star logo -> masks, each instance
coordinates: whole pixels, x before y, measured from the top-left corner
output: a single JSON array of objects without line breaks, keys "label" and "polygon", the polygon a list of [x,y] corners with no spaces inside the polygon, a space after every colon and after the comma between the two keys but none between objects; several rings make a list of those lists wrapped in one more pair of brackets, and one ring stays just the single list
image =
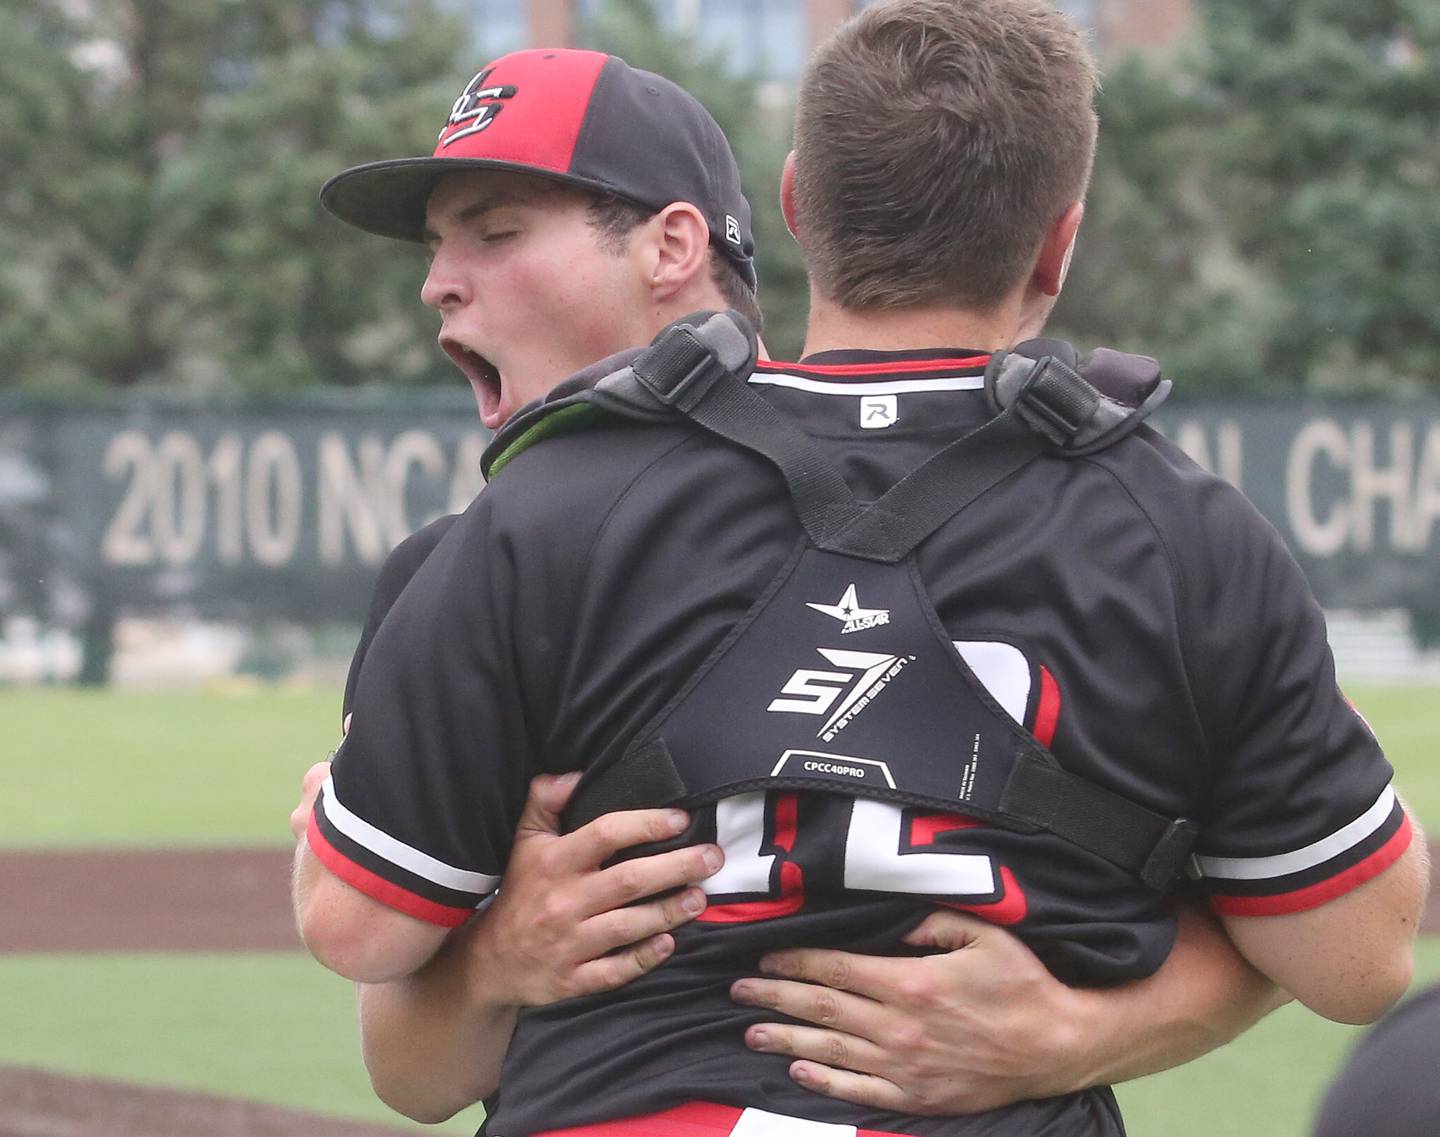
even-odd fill
[{"label": "star logo", "polygon": [[890,620],[889,609],[865,609],[858,604],[856,587],[852,582],[837,603],[832,605],[813,603],[808,603],[807,606],[842,622],[841,634],[845,634],[887,624]]}]

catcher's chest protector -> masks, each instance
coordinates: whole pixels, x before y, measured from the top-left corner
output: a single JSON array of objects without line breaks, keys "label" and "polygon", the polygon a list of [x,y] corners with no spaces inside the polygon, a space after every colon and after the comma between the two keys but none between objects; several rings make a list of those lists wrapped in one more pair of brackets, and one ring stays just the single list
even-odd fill
[{"label": "catcher's chest protector", "polygon": [[[913,548],[976,498],[1044,453],[1089,454],[1128,434],[1166,393],[1156,372],[1143,396],[1128,403],[1102,394],[1061,357],[998,356],[986,381],[1004,411],[971,435],[953,442],[870,505],[861,506],[811,440],[744,383],[755,357],[736,344],[736,325],[720,315],[699,327],[675,327],[627,366],[550,410],[579,402],[638,417],[680,416],[770,460],[783,475],[807,536],[750,611],[615,763],[588,771],[566,816],[571,828],[610,810],[669,804],[694,807],[758,790],[818,790],[966,815],[1009,830],[1053,832],[1162,889],[1174,878],[1196,834],[1190,822],[1165,818],[1069,772],[994,699],[949,639],[915,565]],[[529,416],[496,445],[509,454],[540,424]],[[1133,358],[1108,353],[1107,365],[1133,377]]]},{"label": "catcher's chest protector", "polygon": [[867,561],[806,546],[790,559],[768,592],[621,761],[627,776],[641,780],[677,778],[688,804],[700,804],[752,790],[820,789],[1003,820],[1002,797],[1017,760],[1046,763],[1047,755],[976,680],[943,629],[910,557],[896,564]]}]

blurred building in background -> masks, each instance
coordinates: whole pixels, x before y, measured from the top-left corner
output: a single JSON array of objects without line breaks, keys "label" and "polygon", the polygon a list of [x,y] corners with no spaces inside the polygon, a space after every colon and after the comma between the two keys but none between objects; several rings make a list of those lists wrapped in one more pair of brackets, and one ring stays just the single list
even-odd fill
[{"label": "blurred building in background", "polygon": [[[768,79],[792,80],[799,75],[809,51],[830,29],[876,0],[653,0],[662,23],[724,53],[738,72],[754,72]],[[451,0],[455,7],[473,20],[479,53],[490,57],[530,46],[585,46],[585,28],[606,0]],[[1057,0],[1057,5],[1090,31],[1101,53],[1164,49],[1175,43],[1191,23],[1194,0]]]}]

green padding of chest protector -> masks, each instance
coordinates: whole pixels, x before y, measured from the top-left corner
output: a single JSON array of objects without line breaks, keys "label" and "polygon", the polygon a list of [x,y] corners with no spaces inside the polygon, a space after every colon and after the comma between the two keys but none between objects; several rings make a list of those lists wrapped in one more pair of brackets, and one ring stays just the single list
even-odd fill
[{"label": "green padding of chest protector", "polygon": [[588,428],[611,416],[603,410],[592,405],[583,403],[560,408],[543,417],[517,437],[497,456],[491,464],[488,476],[492,480],[511,461],[525,450],[549,438],[560,434]]}]

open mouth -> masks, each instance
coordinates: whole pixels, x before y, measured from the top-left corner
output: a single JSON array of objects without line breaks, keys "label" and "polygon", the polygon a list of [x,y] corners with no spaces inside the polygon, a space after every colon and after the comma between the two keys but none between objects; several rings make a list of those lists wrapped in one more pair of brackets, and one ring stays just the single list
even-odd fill
[{"label": "open mouth", "polygon": [[484,424],[492,429],[499,424],[502,383],[499,369],[484,356],[455,340],[442,337],[441,346],[463,372],[474,390],[481,419]]}]

